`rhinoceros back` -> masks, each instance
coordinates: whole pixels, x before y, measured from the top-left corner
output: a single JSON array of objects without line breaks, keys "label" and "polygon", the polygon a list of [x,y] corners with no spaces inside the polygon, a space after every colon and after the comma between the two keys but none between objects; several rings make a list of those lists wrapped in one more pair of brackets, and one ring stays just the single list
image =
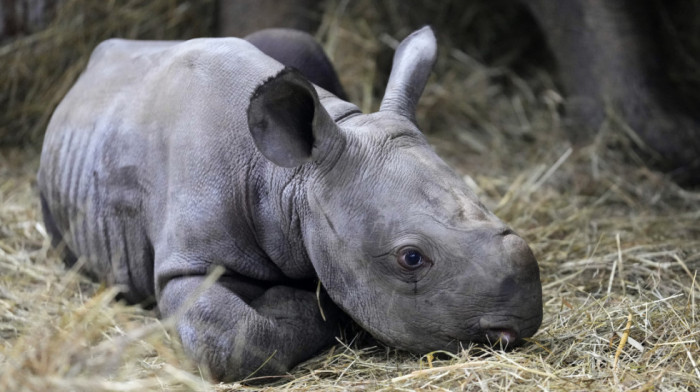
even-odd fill
[{"label": "rhinoceros back", "polygon": [[99,45],[93,53],[87,68],[53,114],[46,133],[38,176],[38,181],[47,229],[55,241],[65,243],[67,254],[84,260],[84,271],[106,282],[124,287],[126,299],[139,302],[154,295],[153,267],[154,243],[159,240],[166,210],[179,198],[185,198],[222,176],[243,172],[255,152],[247,127],[246,110],[248,100],[257,86],[282,69],[282,65],[264,55],[247,42],[233,38],[220,39],[200,39],[182,42],[110,40]]}]

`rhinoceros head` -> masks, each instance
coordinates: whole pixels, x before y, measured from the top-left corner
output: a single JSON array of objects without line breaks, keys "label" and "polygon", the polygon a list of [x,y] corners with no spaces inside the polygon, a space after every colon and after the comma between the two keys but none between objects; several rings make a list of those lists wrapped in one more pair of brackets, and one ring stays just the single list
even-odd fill
[{"label": "rhinoceros head", "polygon": [[525,241],[483,206],[462,179],[437,156],[415,124],[415,108],[436,57],[435,36],[427,27],[413,33],[402,42],[396,52],[388,86],[379,111],[371,114],[350,116],[334,122],[320,103],[314,88],[297,73],[285,71],[258,89],[248,111],[250,129],[259,151],[278,166],[297,168],[307,176],[301,223],[306,249],[320,280],[334,302],[371,334],[388,344],[420,353],[436,350],[457,350],[461,343],[472,341],[497,342],[512,345],[536,332],[542,321],[541,287],[537,262]]}]

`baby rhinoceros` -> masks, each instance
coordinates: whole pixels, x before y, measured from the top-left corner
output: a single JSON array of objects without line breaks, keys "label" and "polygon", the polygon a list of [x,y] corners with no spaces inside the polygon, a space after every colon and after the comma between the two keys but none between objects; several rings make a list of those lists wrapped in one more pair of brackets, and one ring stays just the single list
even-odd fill
[{"label": "baby rhinoceros", "polygon": [[[467,341],[515,344],[538,331],[543,316],[538,264],[526,242],[484,207],[459,176],[436,155],[416,125],[414,111],[436,57],[436,41],[431,29],[426,27],[408,36],[397,48],[388,86],[378,113],[362,114],[357,107],[308,82],[300,73],[277,62],[246,41],[234,38],[198,39],[182,42],[105,41],[96,48],[85,71],[57,108],[46,132],[38,178],[45,224],[55,243],[63,243],[68,263],[82,257],[86,273],[122,288],[126,300],[140,303],[154,297],[161,317],[176,317],[176,328],[186,351],[210,371],[214,379],[231,380],[282,373],[333,343],[345,314],[383,343],[418,353],[440,350],[456,351]],[[214,268],[225,271],[215,283],[201,287]],[[316,281],[320,282],[332,302],[317,300]]]}]

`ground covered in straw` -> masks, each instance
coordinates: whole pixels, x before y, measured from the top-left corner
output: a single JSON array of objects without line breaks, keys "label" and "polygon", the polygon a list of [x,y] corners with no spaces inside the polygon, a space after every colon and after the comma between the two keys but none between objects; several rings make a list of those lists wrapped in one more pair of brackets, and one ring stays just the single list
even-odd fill
[{"label": "ground covered in straw", "polygon": [[[51,249],[41,220],[35,183],[39,146],[0,148],[0,391],[36,390],[135,391],[148,390],[582,390],[698,390],[700,386],[700,289],[695,275],[700,266],[700,193],[679,188],[662,175],[644,167],[637,152],[642,148],[613,114],[586,146],[572,148],[565,135],[560,110],[564,101],[548,72],[526,67],[516,74],[512,58],[530,44],[527,40],[511,40],[500,53],[479,57],[479,45],[498,38],[497,28],[491,36],[476,28],[476,21],[464,18],[462,29],[476,29],[474,40],[460,47],[441,35],[440,59],[419,107],[418,121],[439,153],[458,170],[496,214],[511,225],[530,243],[540,263],[544,299],[544,322],[539,332],[525,346],[506,353],[475,346],[456,355],[438,354],[419,357],[382,346],[363,335],[348,334],[337,345],[268,385],[209,384],[183,355],[169,321],[159,321],[153,312],[115,301],[115,290],[89,281],[74,270],[66,270]],[[381,12],[368,11],[368,2],[338,2],[326,12],[319,36],[329,50],[353,101],[367,111],[377,107],[386,70],[374,60],[408,32],[402,20],[384,23]],[[507,25],[509,14],[502,20],[482,21],[497,26]],[[475,5],[472,14],[483,11]]]}]

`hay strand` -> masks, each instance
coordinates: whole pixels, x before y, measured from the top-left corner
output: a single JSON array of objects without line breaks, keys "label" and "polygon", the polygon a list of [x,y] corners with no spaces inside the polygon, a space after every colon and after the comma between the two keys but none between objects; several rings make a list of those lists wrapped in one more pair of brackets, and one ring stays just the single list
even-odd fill
[{"label": "hay strand", "polygon": [[[459,354],[419,357],[383,346],[364,334],[348,333],[333,347],[264,385],[214,384],[184,354],[169,320],[159,321],[156,312],[115,301],[116,291],[87,280],[76,270],[66,271],[48,240],[39,212],[35,175],[38,164],[37,144],[0,148],[0,384],[0,391],[132,391],[136,390],[289,391],[430,390],[699,390],[700,327],[696,301],[700,260],[700,192],[679,188],[664,176],[637,163],[634,140],[625,125],[610,119],[589,146],[573,149],[562,129],[561,106],[565,101],[548,71],[516,62],[532,51],[533,35],[517,7],[499,7],[500,2],[420,1],[407,10],[394,0],[329,1],[319,37],[331,54],[351,100],[369,111],[380,102],[391,58],[390,44],[406,35],[424,15],[432,15],[440,44],[439,61],[418,108],[417,121],[433,146],[473,187],[481,199],[530,243],[540,264],[545,318],[541,330],[522,347],[506,352],[468,345]],[[109,36],[165,38],[207,35],[211,24],[198,3],[171,0],[112,2],[67,1],[56,22],[40,32],[0,47],[0,57],[13,79],[0,79],[1,100],[0,143],[10,144],[18,138],[38,141],[51,109],[74,80],[96,42]]]}]

